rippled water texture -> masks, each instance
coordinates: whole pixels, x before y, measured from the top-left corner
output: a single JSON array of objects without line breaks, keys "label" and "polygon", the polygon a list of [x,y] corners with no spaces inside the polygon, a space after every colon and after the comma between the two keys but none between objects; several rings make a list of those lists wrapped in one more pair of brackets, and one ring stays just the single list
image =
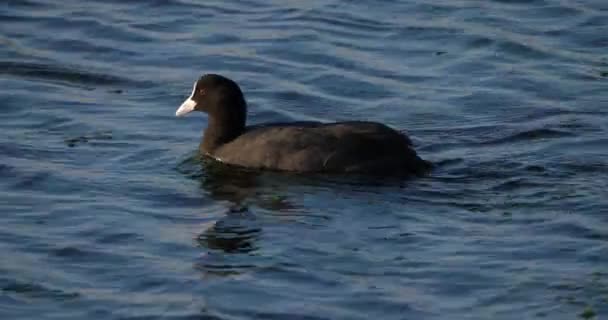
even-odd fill
[{"label": "rippled water texture", "polygon": [[[0,9],[0,319],[601,319],[608,316],[608,4],[605,0],[383,1],[271,1],[118,0],[106,1],[3,0]],[[199,114],[177,120],[174,109],[188,95],[193,81],[206,71],[225,74],[241,84],[250,105],[249,122],[352,119],[380,121],[409,132],[421,155],[438,165],[430,176],[407,181],[247,172],[199,161],[194,155],[207,118]]]}]

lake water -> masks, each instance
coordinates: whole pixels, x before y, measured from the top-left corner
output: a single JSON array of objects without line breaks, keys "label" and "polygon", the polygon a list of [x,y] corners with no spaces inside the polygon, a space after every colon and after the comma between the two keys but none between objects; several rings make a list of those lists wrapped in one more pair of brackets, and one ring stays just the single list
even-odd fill
[{"label": "lake water", "polygon": [[[604,0],[435,1],[257,0],[219,1],[169,0],[136,1],[3,0],[0,9],[0,319],[586,319],[608,318],[608,2]],[[194,155],[207,120],[201,113],[178,119],[173,114],[200,75],[212,72],[226,75],[240,83],[250,106],[249,123],[306,120],[370,120],[383,122],[410,134],[421,156],[438,165],[428,177],[406,180],[242,172],[199,161]]]}]

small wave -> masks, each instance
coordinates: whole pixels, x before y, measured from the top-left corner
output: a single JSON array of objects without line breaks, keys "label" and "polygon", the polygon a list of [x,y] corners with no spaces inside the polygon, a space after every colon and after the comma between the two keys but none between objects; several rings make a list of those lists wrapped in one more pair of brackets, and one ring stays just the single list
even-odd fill
[{"label": "small wave", "polygon": [[535,183],[524,177],[514,177],[516,178],[511,178],[501,182],[498,182],[495,186],[491,187],[491,190],[499,192],[507,192],[514,191],[519,189],[526,188],[539,187],[539,188],[544,186],[543,184]]},{"label": "small wave", "polygon": [[545,232],[549,232],[557,237],[561,236],[567,239],[580,239],[604,241],[608,240],[608,233],[603,230],[599,227],[592,224],[586,225],[579,221],[575,221],[567,216],[560,219],[542,224],[536,227],[540,231]]},{"label": "small wave", "polygon": [[512,143],[524,141],[528,141],[544,139],[552,139],[566,137],[571,137],[576,135],[567,131],[545,128],[539,129],[534,129],[516,133],[509,136],[483,142],[479,143],[483,145],[488,145],[506,143]]},{"label": "small wave", "polygon": [[28,62],[0,61],[0,74],[6,74],[15,76],[57,81],[90,86],[88,85],[100,86],[98,85],[109,86],[118,86],[129,82],[128,80],[120,77],[80,70],[76,68],[59,66],[48,64]]},{"label": "small wave", "polygon": [[583,173],[604,173],[608,172],[608,164],[604,163],[596,162],[564,162],[559,165],[564,169],[572,172]]},{"label": "small wave", "polygon": [[244,273],[251,269],[255,269],[257,267],[255,265],[243,264],[228,264],[216,263],[205,261],[205,258],[201,258],[200,261],[194,264],[194,268],[199,271],[203,273],[208,275],[212,275],[220,277],[225,277],[236,276]]},{"label": "small wave", "polygon": [[48,8],[51,6],[46,4],[34,1],[26,0],[15,0],[10,2],[10,4],[13,8],[20,7],[31,9],[43,9]]},{"label": "small wave", "polygon": [[19,181],[13,186],[14,188],[19,189],[30,189],[34,187],[35,186],[39,186],[49,179],[51,177],[51,173],[49,172],[37,172],[37,173],[25,176],[20,177]]},{"label": "small wave", "polygon": [[112,136],[111,132],[94,132],[94,133],[87,135],[83,135],[75,137],[67,138],[63,141],[67,144],[66,145],[70,147],[74,147],[81,144],[85,144],[95,140],[112,140]]},{"label": "small wave", "polygon": [[70,299],[77,298],[80,294],[73,292],[67,292],[59,289],[55,289],[49,288],[41,284],[29,282],[18,281],[14,280],[10,280],[10,281],[2,286],[1,290],[6,293],[11,293],[20,295],[25,296],[31,298],[39,298]]},{"label": "small wave", "polygon": [[268,311],[262,312],[257,312],[248,310],[244,310],[240,312],[238,312],[245,316],[250,317],[250,316],[254,319],[283,319],[306,320],[326,320],[330,318],[301,313],[285,312],[272,312]]},{"label": "small wave", "polygon": [[200,247],[216,250],[220,250],[229,253],[248,253],[257,250],[257,246],[255,243],[261,232],[261,228],[248,226],[232,225],[224,220],[219,220],[214,226],[198,236],[197,241]]}]

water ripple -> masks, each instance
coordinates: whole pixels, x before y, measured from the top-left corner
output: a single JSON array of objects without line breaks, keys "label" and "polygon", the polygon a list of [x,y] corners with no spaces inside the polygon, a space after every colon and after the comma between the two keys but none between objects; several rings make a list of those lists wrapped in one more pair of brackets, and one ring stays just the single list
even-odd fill
[{"label": "water ripple", "polygon": [[121,86],[129,82],[125,79],[105,74],[98,74],[64,66],[59,66],[47,64],[17,62],[9,61],[0,61],[0,66],[1,74],[6,74],[12,76],[39,79],[47,81],[69,83],[80,86],[88,87],[107,86]]},{"label": "water ripple", "polygon": [[[408,1],[152,0],[90,1],[10,0],[0,7],[0,106],[3,111],[0,126],[0,310],[1,318],[122,319],[404,319],[424,319],[601,318],[608,314],[606,274],[601,270],[607,261],[607,123],[608,61],[606,54],[608,15],[605,1]],[[193,80],[207,72],[219,72],[237,80],[248,99],[250,123],[302,120],[330,121],[348,119],[381,121],[410,135],[419,153],[437,165],[428,176],[406,181],[353,176],[299,175],[243,170],[199,158],[195,153],[207,118],[198,115],[176,120],[173,111],[187,96]]]}]

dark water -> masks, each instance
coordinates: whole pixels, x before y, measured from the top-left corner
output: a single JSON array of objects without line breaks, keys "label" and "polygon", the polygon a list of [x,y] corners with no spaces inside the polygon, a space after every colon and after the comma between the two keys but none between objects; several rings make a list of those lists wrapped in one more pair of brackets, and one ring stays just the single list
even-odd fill
[{"label": "dark water", "polygon": [[[0,319],[601,319],[608,317],[608,2],[603,0],[557,1],[421,1],[264,1],[124,0],[106,1],[3,0],[0,9]],[[193,81],[204,72],[223,73],[241,84],[250,104],[250,122],[359,119],[385,122],[410,133],[421,155],[439,165],[429,177],[407,181],[381,181],[355,177],[308,177],[269,173],[257,175],[201,163],[193,157],[206,119],[199,114],[176,120],[174,110],[189,93]]]}]

